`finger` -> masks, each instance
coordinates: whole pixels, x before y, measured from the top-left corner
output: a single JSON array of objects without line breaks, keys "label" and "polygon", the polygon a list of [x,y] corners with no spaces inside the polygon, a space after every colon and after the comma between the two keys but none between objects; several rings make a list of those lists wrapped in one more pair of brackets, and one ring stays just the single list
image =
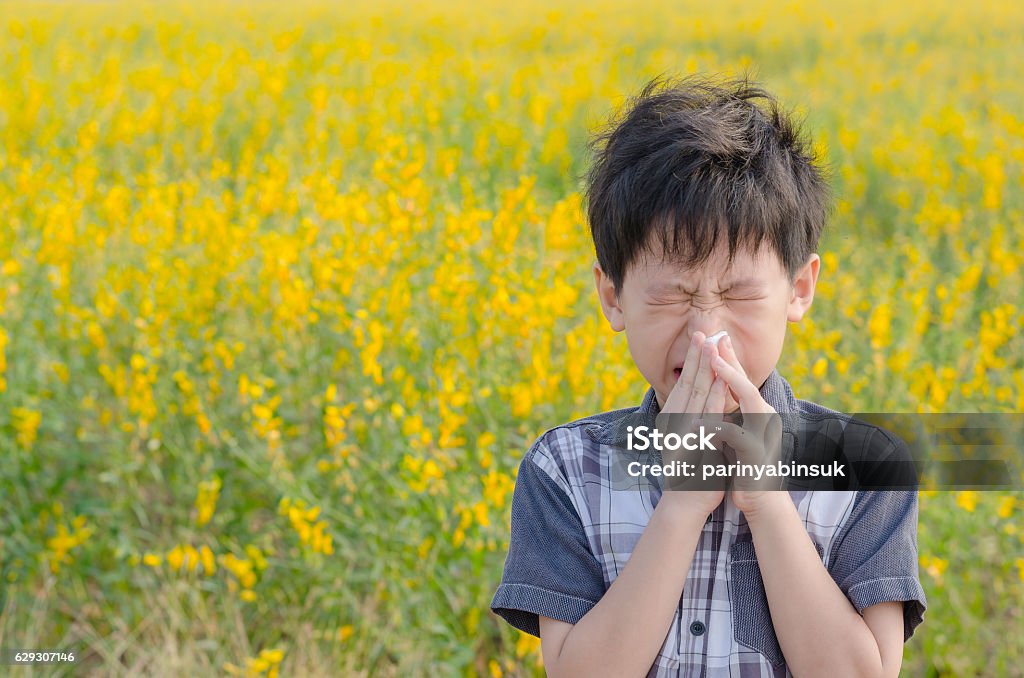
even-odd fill
[{"label": "finger", "polygon": [[718,421],[722,419],[726,401],[727,391],[727,385],[723,379],[715,377],[704,409],[702,418],[709,421],[714,422]]},{"label": "finger", "polygon": [[736,453],[736,457],[743,461],[757,458],[760,454],[761,440],[755,435],[741,426],[723,421],[714,423],[716,429],[715,438],[716,447],[723,449],[726,444]]},{"label": "finger", "polygon": [[690,393],[690,397],[686,411],[699,413],[704,411],[714,377],[711,365],[717,354],[717,347],[705,341],[701,349],[699,366]]},{"label": "finger", "polygon": [[724,380],[736,396],[742,412],[764,412],[769,410],[774,411],[762,398],[759,391],[746,376],[720,356],[714,359],[713,364],[718,376]]},{"label": "finger", "polygon": [[[728,426],[736,426],[725,422],[720,419],[712,421],[703,416],[692,423],[695,431],[700,425],[713,430],[713,444],[715,448],[713,454],[719,455],[718,463],[720,463],[724,460],[730,464],[734,464],[739,460],[736,448],[731,445],[723,433]],[[746,445],[745,438],[749,438],[749,433],[740,438],[740,445]],[[749,456],[745,451],[744,457]],[[737,437],[733,433],[730,437]],[[705,451],[705,455],[712,454]]]},{"label": "finger", "polygon": [[[767,445],[763,436],[746,428],[725,422],[715,424],[716,430],[715,438],[716,446],[726,450],[726,456],[730,458],[731,463],[747,463],[764,466],[773,465],[781,460],[781,451],[777,444]],[[739,475],[734,481],[733,489],[780,489],[784,483],[781,477],[766,475],[759,480]],[[728,453],[729,448],[735,451],[735,456]]]},{"label": "finger", "polygon": [[[749,379],[736,354],[730,338],[727,334],[718,344],[719,349],[719,353],[725,360],[742,374]],[[738,402],[739,399],[737,393],[732,393],[733,398]]]},{"label": "finger", "polygon": [[683,412],[689,400],[695,377],[699,364],[701,347],[706,337],[697,330],[691,338],[687,354],[684,360],[683,368],[680,376],[667,399],[663,411],[670,412]]},{"label": "finger", "polygon": [[[781,449],[781,431],[777,425],[770,425],[765,432],[728,422],[715,422],[716,437],[737,450],[755,455],[769,461],[775,461],[779,456]],[[779,415],[771,415],[771,419],[777,420]]]},{"label": "finger", "polygon": [[747,375],[735,352],[735,350],[730,338],[727,334],[718,344],[719,354],[731,365],[739,372],[746,377]]}]

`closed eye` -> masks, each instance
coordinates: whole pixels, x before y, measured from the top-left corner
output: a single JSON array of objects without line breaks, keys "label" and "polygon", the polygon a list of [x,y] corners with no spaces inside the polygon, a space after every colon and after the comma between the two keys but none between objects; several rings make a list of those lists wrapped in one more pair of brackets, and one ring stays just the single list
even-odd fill
[{"label": "closed eye", "polygon": [[[668,300],[653,300],[649,302],[649,305],[654,306],[669,306],[689,303],[693,303],[693,298],[688,299]],[[747,301],[755,301],[764,299],[764,296],[728,296],[721,299],[724,301],[732,302]]]},{"label": "closed eye", "polygon": [[670,299],[656,298],[649,301],[649,305],[657,306],[674,305],[691,302],[693,298],[675,299]]}]

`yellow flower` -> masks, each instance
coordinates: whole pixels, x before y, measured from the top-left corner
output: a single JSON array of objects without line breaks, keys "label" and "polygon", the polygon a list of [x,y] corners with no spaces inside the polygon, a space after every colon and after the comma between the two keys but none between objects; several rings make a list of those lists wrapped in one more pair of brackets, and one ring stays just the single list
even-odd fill
[{"label": "yellow flower", "polygon": [[539,652],[540,648],[540,639],[532,635],[521,632],[518,635],[515,646],[515,653],[517,657],[521,658],[525,656],[534,654]]},{"label": "yellow flower", "polygon": [[936,579],[941,579],[948,565],[948,561],[944,559],[921,554],[920,559],[922,567],[927,571],[929,575]]},{"label": "yellow flower", "polygon": [[215,573],[216,569],[215,559],[212,550],[205,544],[200,547],[200,557],[205,574],[209,576]]},{"label": "yellow flower", "polygon": [[507,474],[499,472],[496,470],[491,470],[483,479],[484,488],[483,492],[484,496],[488,503],[498,509],[504,509],[508,497],[511,493],[514,487],[514,480]]},{"label": "yellow flower", "polygon": [[1008,518],[1013,512],[1016,502],[1016,498],[1012,495],[1001,497],[997,509],[997,515],[1001,518]]},{"label": "yellow flower", "polygon": [[868,324],[868,328],[871,339],[871,347],[878,349],[888,346],[891,341],[891,331],[892,311],[891,306],[887,303],[880,303],[875,308],[871,316]]},{"label": "yellow flower", "polygon": [[197,518],[197,525],[202,526],[208,523],[214,514],[221,487],[221,479],[216,476],[210,480],[204,481],[199,484],[198,492],[196,500]]},{"label": "yellow flower", "polygon": [[977,506],[978,498],[978,491],[960,491],[956,493],[956,501],[957,505],[969,512],[973,512]]},{"label": "yellow flower", "polygon": [[23,407],[13,407],[10,412],[13,416],[17,442],[25,449],[31,448],[37,437],[37,433],[41,422],[41,412]]},{"label": "yellow flower", "polygon": [[175,546],[167,555],[167,562],[173,571],[179,571],[184,561],[185,556],[180,546]]},{"label": "yellow flower", "polygon": [[[55,528],[55,535],[46,540],[47,554],[51,570],[54,574],[59,573],[61,565],[73,563],[72,551],[85,543],[94,530],[88,525],[85,516],[77,516],[72,520],[70,530],[65,523],[58,523]],[[62,512],[62,507],[59,503],[54,506],[56,515],[60,516]]]}]

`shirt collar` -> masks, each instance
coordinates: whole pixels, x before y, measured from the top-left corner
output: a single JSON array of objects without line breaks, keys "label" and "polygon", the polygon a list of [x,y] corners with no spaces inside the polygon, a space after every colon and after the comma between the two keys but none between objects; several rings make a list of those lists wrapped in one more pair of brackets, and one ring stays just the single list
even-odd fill
[{"label": "shirt collar", "polygon": [[[602,444],[623,446],[627,440],[627,427],[645,425],[653,427],[656,417],[660,412],[654,388],[650,386],[639,407],[628,411],[604,423],[598,423],[587,428],[587,432],[598,442]],[[759,390],[761,397],[778,413],[795,413],[799,411],[798,405],[790,385],[774,368]],[[787,417],[783,417],[784,428],[788,428]]]}]

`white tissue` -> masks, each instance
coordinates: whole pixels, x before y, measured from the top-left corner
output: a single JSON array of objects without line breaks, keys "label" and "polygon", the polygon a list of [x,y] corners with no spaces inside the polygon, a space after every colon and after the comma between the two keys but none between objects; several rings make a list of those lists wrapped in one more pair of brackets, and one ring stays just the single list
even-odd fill
[{"label": "white tissue", "polygon": [[713,344],[717,346],[721,339],[728,335],[726,330],[722,330],[707,338],[707,343]]}]

